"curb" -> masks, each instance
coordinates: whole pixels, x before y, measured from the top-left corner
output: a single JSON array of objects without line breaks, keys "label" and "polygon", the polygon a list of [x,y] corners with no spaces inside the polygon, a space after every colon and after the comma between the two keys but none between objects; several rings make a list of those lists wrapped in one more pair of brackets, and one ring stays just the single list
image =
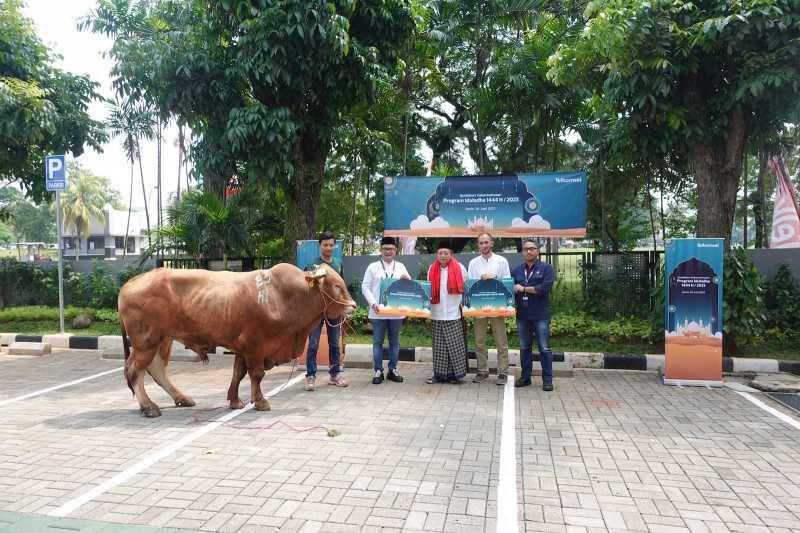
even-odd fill
[{"label": "curb", "polygon": [[[664,354],[634,354],[590,352],[553,352],[555,362],[566,362],[577,368],[649,371],[664,371]],[[7,346],[15,342],[43,342],[51,344],[53,348],[91,350],[122,353],[122,336],[78,336],[70,334],[38,335],[30,335],[10,333],[1,333],[0,338],[0,345]],[[800,374],[800,361],[753,358],[723,357],[723,373],[755,372],[760,373],[775,373],[782,372]],[[372,368],[372,346],[367,344],[348,344],[346,348],[345,361],[347,365],[356,368]],[[401,362],[423,362],[428,363],[432,361],[432,349],[428,347],[401,347],[399,357]],[[519,350],[509,348],[509,363],[511,367],[520,367]],[[175,341],[173,345],[173,354],[197,355],[185,349],[182,344]],[[490,368],[497,369],[497,350],[490,348],[488,358]],[[208,354],[222,355],[231,352],[219,347]],[[475,351],[468,351],[468,363],[476,360]],[[383,359],[388,361],[388,348],[384,347]],[[534,361],[539,361],[539,354],[534,352]]]}]

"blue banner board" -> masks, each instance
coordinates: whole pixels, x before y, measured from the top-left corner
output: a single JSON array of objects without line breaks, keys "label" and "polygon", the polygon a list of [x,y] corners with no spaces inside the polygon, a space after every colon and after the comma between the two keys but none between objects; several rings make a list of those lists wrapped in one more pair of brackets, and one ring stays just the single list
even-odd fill
[{"label": "blue banner board", "polygon": [[516,237],[531,236],[580,237],[586,236],[587,174],[581,171],[544,174],[531,174],[484,176],[419,177],[388,177],[384,179],[385,202],[384,207],[385,234],[390,236],[447,237],[473,237],[487,230],[494,236]]},{"label": "blue banner board", "polygon": [[514,283],[512,278],[482,280],[478,279],[469,279],[465,281],[465,290],[463,315],[469,317],[515,317],[515,301],[513,289]]},{"label": "blue banner board", "polygon": [[[317,264],[320,256],[319,244],[319,240],[298,240],[296,251],[296,266],[304,270],[310,265]],[[340,268],[343,260],[343,240],[336,240],[333,255],[333,264]]]},{"label": "blue banner board", "polygon": [[665,246],[665,366],[664,381],[668,384],[721,384],[722,371],[723,313],[723,261],[724,239],[700,238],[696,239],[674,239]]},{"label": "blue banner board", "polygon": [[385,278],[381,281],[380,298],[378,305],[378,314],[385,316],[396,316],[430,318],[431,314],[430,307],[431,290],[429,282],[406,279]]}]

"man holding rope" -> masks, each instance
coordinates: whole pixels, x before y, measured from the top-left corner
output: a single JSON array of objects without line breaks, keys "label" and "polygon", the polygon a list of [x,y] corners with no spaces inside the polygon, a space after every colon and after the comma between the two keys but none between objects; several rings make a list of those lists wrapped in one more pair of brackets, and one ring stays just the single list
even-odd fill
[{"label": "man holding rope", "polygon": [[[329,371],[330,377],[329,384],[346,388],[348,384],[341,374],[343,370],[340,365],[340,344],[342,317],[332,322],[328,320],[323,316],[318,326],[309,334],[306,358],[306,391],[314,391],[316,387],[316,372],[317,368],[316,359],[323,325],[326,325],[329,350]],[[341,275],[342,271],[341,262],[336,260],[333,255],[336,243],[335,234],[326,231],[320,234],[319,239],[320,256],[310,267],[315,268],[324,263]]]}]

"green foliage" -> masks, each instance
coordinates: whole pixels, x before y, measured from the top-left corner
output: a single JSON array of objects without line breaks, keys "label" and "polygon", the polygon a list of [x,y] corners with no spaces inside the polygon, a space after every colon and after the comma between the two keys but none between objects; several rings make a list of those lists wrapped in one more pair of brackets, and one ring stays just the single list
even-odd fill
[{"label": "green foliage", "polygon": [[39,242],[51,243],[57,240],[55,217],[49,203],[45,202],[37,206],[23,196],[19,190],[11,186],[0,189],[0,210],[7,215],[6,219],[7,231],[11,234],[6,242],[16,241]]},{"label": "green foliage", "polygon": [[767,320],[764,298],[764,288],[765,280],[758,272],[742,247],[734,247],[725,255],[723,291],[724,298],[723,313],[724,348],[726,355],[731,356],[738,352],[748,342],[762,334]]},{"label": "green foliage", "polygon": [[[35,321],[50,321],[59,319],[58,307],[38,306],[27,306],[25,307],[15,307],[0,310],[0,322]],[[80,307],[66,306],[64,312],[65,320],[70,320],[79,315],[85,315],[97,321],[112,322],[118,322],[118,315],[116,309],[99,309]]]},{"label": "green foliage", "polygon": [[[3,257],[0,261],[0,308],[19,306],[37,305],[58,306],[58,285],[56,264],[44,267],[31,263],[21,262]],[[109,267],[101,262],[97,262],[90,273],[82,274],[74,271],[70,263],[65,262],[63,269],[64,273],[64,297],[66,305],[87,306],[96,309],[116,308],[119,289],[129,279],[144,270],[134,267],[130,267],[114,274]]]},{"label": "green foliage", "polygon": [[560,85],[584,87],[590,95],[595,135],[605,139],[605,160],[622,162],[631,167],[641,167],[646,177],[649,166],[675,167],[685,172],[688,159],[698,187],[698,236],[730,237],[743,154],[749,142],[774,132],[782,123],[793,120],[800,106],[796,97],[800,81],[800,13],[794,0],[751,0],[740,2],[717,0],[703,2],[626,0],[612,0],[587,4],[585,28],[576,39],[566,39],[550,59],[550,78]]},{"label": "green foliage", "polygon": [[800,291],[794,280],[790,267],[785,264],[781,264],[778,269],[774,278],[766,283],[765,301],[769,325],[780,330],[792,330],[800,332]]},{"label": "green foliage", "polygon": [[378,85],[393,74],[398,48],[413,31],[408,2],[401,0],[378,0],[331,2],[292,0],[284,2],[254,2],[250,0],[134,2],[127,0],[99,0],[97,8],[83,21],[82,26],[116,39],[109,54],[114,61],[114,83],[119,93],[157,108],[162,116],[172,115],[191,129],[196,137],[190,153],[196,170],[202,177],[205,186],[219,192],[228,178],[235,175],[244,181],[264,180],[286,193],[286,244],[298,237],[311,237],[315,231],[316,211],[335,130],[347,124],[352,111],[376,99]]},{"label": "green foliage", "polygon": [[53,66],[57,58],[42,42],[36,34],[33,23],[22,15],[22,2],[18,0],[4,0],[0,5],[0,179],[18,182],[36,202],[45,200],[46,195],[42,173],[42,163],[46,154],[71,152],[76,157],[82,154],[87,144],[101,152],[105,136],[100,123],[90,118],[87,108],[89,103],[101,98],[96,91],[98,84],[83,76],[78,76],[61,71]]},{"label": "green foliage", "polygon": [[215,192],[193,189],[183,194],[179,200],[171,204],[167,209],[167,225],[152,232],[152,245],[142,253],[142,260],[155,254],[160,250],[166,252],[176,252],[188,255],[198,260],[209,257],[247,256],[252,254],[252,246],[251,237],[258,228],[258,196],[253,185],[246,188],[237,195],[224,202]]}]

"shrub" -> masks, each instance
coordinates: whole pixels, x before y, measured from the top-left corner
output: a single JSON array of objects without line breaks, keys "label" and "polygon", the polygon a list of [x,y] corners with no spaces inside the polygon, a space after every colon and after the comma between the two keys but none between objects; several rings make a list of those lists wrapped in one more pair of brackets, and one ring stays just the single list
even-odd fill
[{"label": "shrub", "polygon": [[765,300],[767,311],[768,327],[792,330],[800,330],[800,292],[794,281],[791,270],[788,265],[781,263],[773,280],[766,283]]},{"label": "shrub", "polygon": [[723,310],[724,350],[726,355],[731,356],[738,352],[741,346],[754,339],[763,333],[766,320],[766,311],[764,303],[764,288],[765,280],[758,272],[742,247],[734,247],[726,254],[724,263]]}]

